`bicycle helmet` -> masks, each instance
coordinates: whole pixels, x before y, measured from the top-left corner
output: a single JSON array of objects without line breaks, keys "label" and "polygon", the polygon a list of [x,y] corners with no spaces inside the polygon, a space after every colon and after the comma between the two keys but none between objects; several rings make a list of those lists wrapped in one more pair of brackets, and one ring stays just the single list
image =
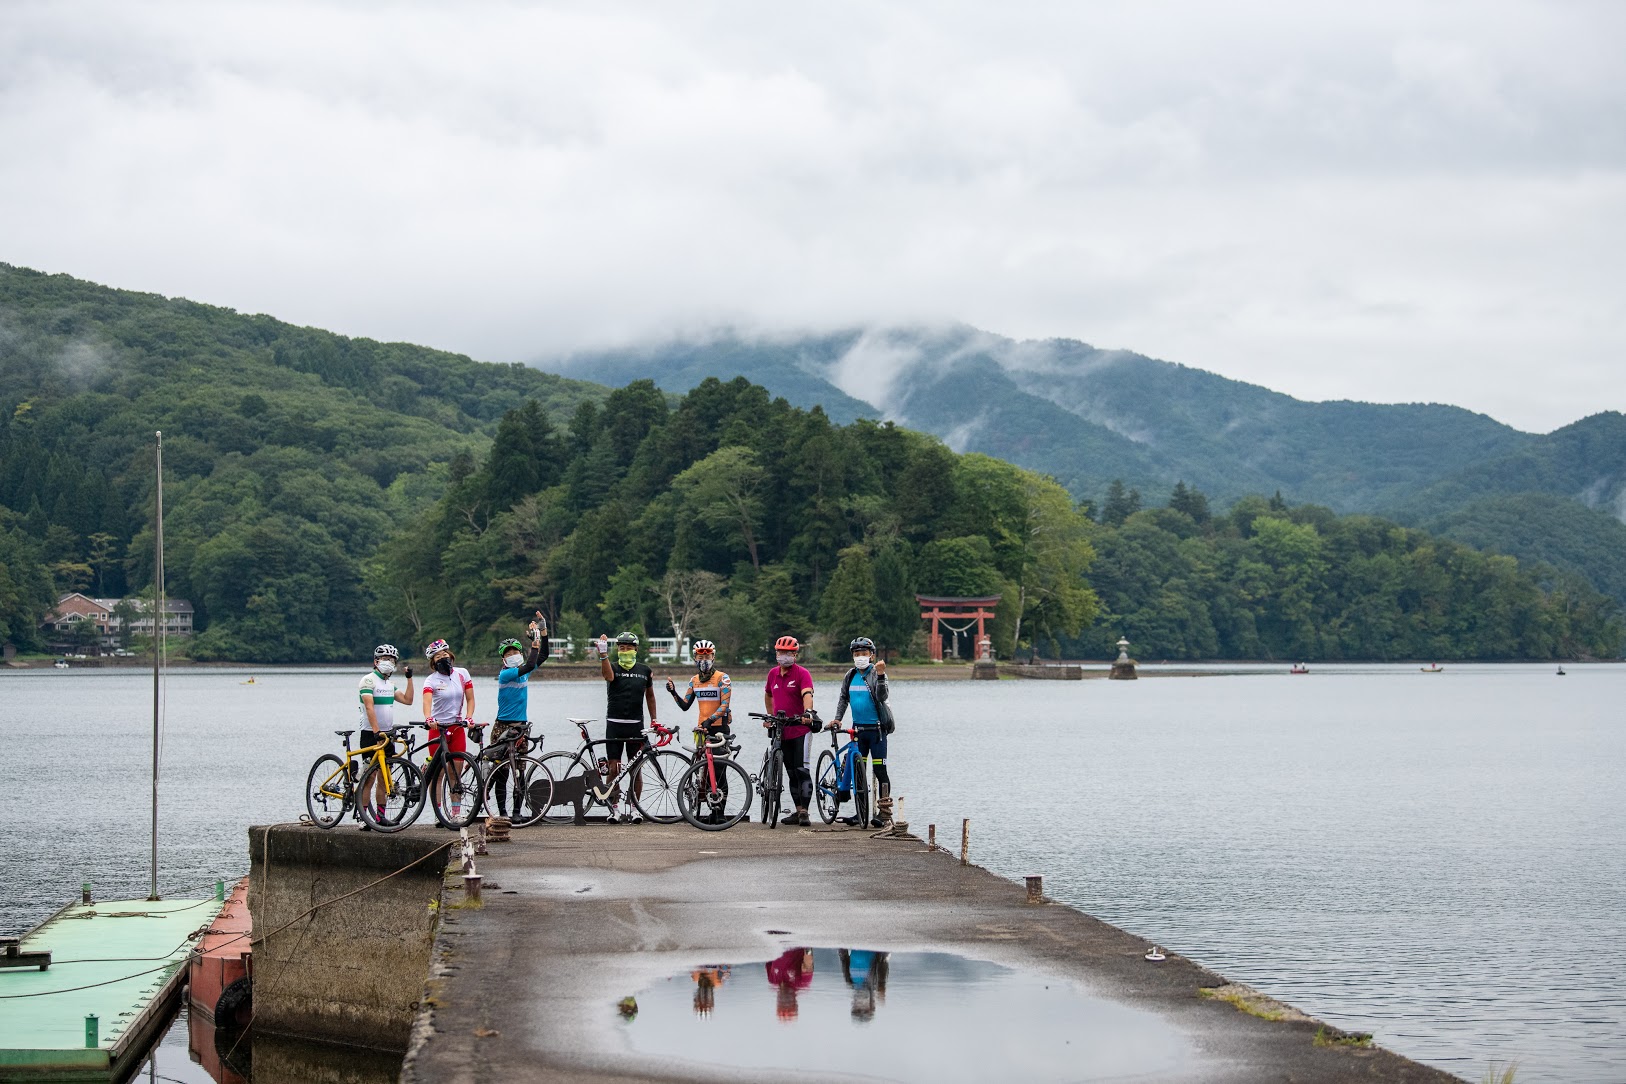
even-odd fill
[{"label": "bicycle helmet", "polygon": [[694,643],[691,650],[694,655],[707,654],[715,654],[716,648],[714,643],[708,640],[703,639]]},{"label": "bicycle helmet", "polygon": [[377,659],[386,657],[390,658],[399,659],[399,652],[395,646],[386,643],[378,645],[375,649],[373,658]]},{"label": "bicycle helmet", "polygon": [[509,638],[502,641],[497,648],[497,653],[499,656],[506,655],[510,650],[524,652],[524,645],[517,639],[513,638]]},{"label": "bicycle helmet", "polygon": [[715,652],[715,646],[711,641],[702,639],[693,644],[691,651],[698,670],[704,675],[709,673],[714,668]]},{"label": "bicycle helmet", "polygon": [[638,637],[630,631],[626,631],[617,636],[616,641],[617,645],[629,645],[635,647],[638,645],[639,641]]},{"label": "bicycle helmet", "polygon": [[784,635],[777,639],[774,646],[776,652],[782,651],[787,652],[794,652],[799,651],[800,646],[798,641],[794,636],[788,635]]},{"label": "bicycle helmet", "polygon": [[873,654],[876,649],[873,640],[867,637],[860,636],[852,640],[849,646],[849,651],[855,651],[862,648]]},{"label": "bicycle helmet", "polygon": [[432,660],[439,653],[444,651],[450,653],[450,648],[448,643],[443,639],[436,639],[425,647],[424,651],[426,658]]}]

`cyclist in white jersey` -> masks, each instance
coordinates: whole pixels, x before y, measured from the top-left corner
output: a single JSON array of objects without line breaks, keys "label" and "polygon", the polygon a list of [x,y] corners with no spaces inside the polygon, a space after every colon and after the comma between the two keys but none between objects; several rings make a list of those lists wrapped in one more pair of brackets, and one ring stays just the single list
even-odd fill
[{"label": "cyclist in white jersey", "polygon": [[[358,691],[358,707],[361,724],[357,749],[368,749],[381,744],[386,745],[386,756],[393,751],[386,734],[394,724],[393,708],[396,703],[411,704],[413,696],[412,682],[413,672],[410,666],[404,668],[406,687],[398,692],[394,687],[392,677],[399,659],[398,649],[388,644],[382,644],[375,648],[373,667],[361,680]],[[372,801],[383,818],[383,774],[378,772],[374,778],[370,794],[362,797],[363,801]],[[363,829],[368,830],[364,820]]]}]

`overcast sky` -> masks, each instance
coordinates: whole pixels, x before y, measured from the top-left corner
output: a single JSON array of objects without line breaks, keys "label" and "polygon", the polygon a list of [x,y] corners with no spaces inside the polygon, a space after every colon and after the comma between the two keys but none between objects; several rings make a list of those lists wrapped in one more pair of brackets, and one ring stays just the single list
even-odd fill
[{"label": "overcast sky", "polygon": [[1455,402],[1536,431],[1626,404],[1626,3],[1553,0],[1176,2],[474,4],[0,3],[0,260],[378,338],[423,342],[491,360],[523,360],[720,324],[775,330],[884,322],[962,321],[1016,338],[1063,336],[1150,354],[1312,398]]}]

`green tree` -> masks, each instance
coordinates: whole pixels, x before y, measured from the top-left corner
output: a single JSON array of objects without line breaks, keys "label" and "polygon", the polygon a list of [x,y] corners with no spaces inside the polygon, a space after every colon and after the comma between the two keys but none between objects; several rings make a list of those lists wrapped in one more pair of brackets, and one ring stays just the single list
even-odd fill
[{"label": "green tree", "polygon": [[611,635],[629,630],[639,634],[641,640],[648,625],[646,619],[656,588],[642,564],[621,566],[609,579],[609,584],[599,604],[599,613]]},{"label": "green tree", "polygon": [[746,447],[731,446],[720,449],[677,475],[673,485],[684,496],[689,513],[700,523],[722,522],[736,530],[754,569],[760,570],[762,565],[757,534],[763,510],[759,493],[767,476],[755,452]]},{"label": "green tree", "polygon": [[1107,497],[1102,507],[1102,522],[1115,527],[1120,526],[1141,508],[1141,497],[1137,489],[1126,490],[1121,479],[1114,479],[1109,486]]},{"label": "green tree", "polygon": [[1093,621],[1098,608],[1097,599],[1084,578],[1094,557],[1085,518],[1077,511],[1065,490],[1052,480],[1026,474],[1021,483],[1026,513],[1019,538],[1020,558],[1014,577],[1015,597],[1008,600],[1012,625],[1010,651],[1014,655],[1022,643],[1025,630],[1033,643],[1074,638]]},{"label": "green tree", "polygon": [[822,595],[820,615],[822,630],[827,633],[837,649],[859,636],[874,636],[876,631],[875,600],[877,591],[873,568],[867,550],[862,546],[851,546],[841,551],[838,563]]}]

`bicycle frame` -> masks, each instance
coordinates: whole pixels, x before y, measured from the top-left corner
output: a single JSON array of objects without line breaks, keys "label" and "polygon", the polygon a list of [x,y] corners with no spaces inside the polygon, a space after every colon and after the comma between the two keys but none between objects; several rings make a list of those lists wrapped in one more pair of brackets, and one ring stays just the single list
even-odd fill
[{"label": "bicycle frame", "polygon": [[[607,776],[608,757],[604,755],[609,741],[626,739],[592,738],[587,727],[597,719],[569,719],[576,726],[582,738],[582,744],[571,755],[558,750],[543,759],[566,757],[597,783],[589,782],[584,789],[588,802],[605,805],[620,804],[622,777],[635,777],[641,782],[643,764],[651,761],[658,766],[660,761],[654,759],[657,753],[668,753],[689,759],[682,749],[669,749],[678,735],[677,730],[661,726],[657,721],[649,723],[655,735],[644,732],[642,747],[623,763],[614,778]],[[631,796],[635,806],[640,799],[637,793]],[[658,777],[664,780],[664,775],[658,773]]]},{"label": "bicycle frame", "polygon": [[[360,804],[353,789],[369,766],[367,762],[371,761],[378,766],[386,788],[393,785],[389,772],[387,752],[389,745],[388,740],[362,749],[351,749],[351,732],[345,732],[343,736],[344,749],[342,766],[321,783],[319,790],[327,796],[347,801],[353,806]],[[395,727],[384,733],[388,739],[406,742],[405,727]],[[344,781],[344,792],[336,792],[329,789],[329,784],[341,776]]]}]

